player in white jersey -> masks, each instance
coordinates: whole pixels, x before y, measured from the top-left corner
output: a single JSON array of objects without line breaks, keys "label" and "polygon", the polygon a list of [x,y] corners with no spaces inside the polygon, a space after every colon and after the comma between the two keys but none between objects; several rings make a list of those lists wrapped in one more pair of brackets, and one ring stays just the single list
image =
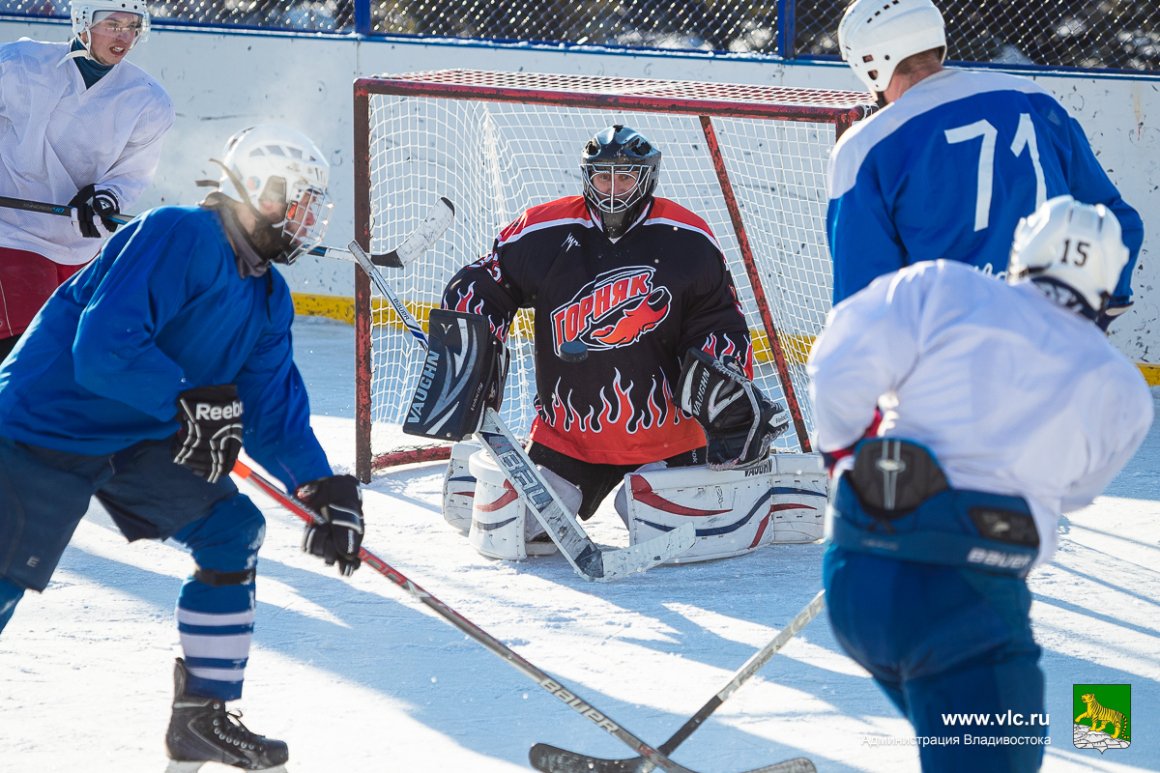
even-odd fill
[{"label": "player in white jersey", "polygon": [[834,267],[833,298],[835,304],[868,285],[872,279],[920,260],[947,259],[966,263],[999,276],[1006,268],[1011,237],[1017,221],[1048,199],[1068,193],[1083,203],[1104,203],[1118,218],[1130,254],[1100,325],[1104,327],[1131,304],[1130,278],[1144,235],[1139,214],[1124,201],[1095,156],[1082,129],[1055,98],[1030,79],[1001,73],[942,68],[947,46],[943,17],[930,0],[856,0],[847,10],[838,29],[841,55],[884,108],[843,135],[830,158],[827,233]]},{"label": "player in white jersey", "polygon": [[[1121,469],[1141,443],[1153,419],[1152,398],[1142,376],[1093,323],[1110,298],[1128,254],[1115,216],[1103,205],[1085,205],[1065,196],[1051,199],[1017,226],[1006,284],[953,261],[922,262],[880,278],[833,309],[808,361],[816,420],[816,445],[837,477],[827,518],[828,545],[823,570],[831,625],[845,651],[864,666],[922,737],[992,736],[985,744],[922,745],[920,753],[924,771],[1029,771],[1039,769],[1046,734],[1043,678],[1029,620],[1028,570],[1053,556],[1060,514],[1089,504]],[[1009,710],[1029,725],[957,728],[943,723],[945,713],[1003,714]],[[882,420],[865,440],[866,419],[878,409]]]},{"label": "player in white jersey", "polygon": [[13,208],[0,208],[0,362],[7,356],[44,302],[61,283],[93,259],[116,224],[110,217],[130,208],[151,181],[159,162],[162,139],[174,122],[174,108],[165,90],[143,70],[123,60],[130,49],[148,35],[149,17],[144,0],[73,0],[71,7],[73,38],[69,43],[41,42],[25,38],[0,45],[0,196],[76,207],[76,219]]}]

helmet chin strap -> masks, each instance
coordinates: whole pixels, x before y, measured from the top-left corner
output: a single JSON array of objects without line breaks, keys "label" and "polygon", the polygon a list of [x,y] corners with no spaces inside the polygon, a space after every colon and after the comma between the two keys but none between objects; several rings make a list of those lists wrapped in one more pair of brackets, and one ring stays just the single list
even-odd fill
[{"label": "helmet chin strap", "polygon": [[[247,246],[251,247],[266,265],[270,262],[287,263],[286,256],[290,253],[292,246],[287,236],[283,233],[282,222],[273,223],[254,206],[246,192],[241,179],[219,159],[209,159],[221,167],[239,194],[237,200],[220,191],[221,195],[246,207],[252,213],[256,224],[253,229],[245,229],[238,223],[238,229]],[[262,266],[261,273],[265,272],[267,266]]]}]

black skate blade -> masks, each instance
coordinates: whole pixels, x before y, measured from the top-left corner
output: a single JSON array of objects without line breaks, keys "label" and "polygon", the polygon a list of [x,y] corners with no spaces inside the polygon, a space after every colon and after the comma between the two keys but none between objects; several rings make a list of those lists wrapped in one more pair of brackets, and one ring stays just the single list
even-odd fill
[{"label": "black skate blade", "polygon": [[[204,765],[210,766],[202,773],[217,773],[217,771],[237,771],[239,768],[221,763],[206,761],[184,761],[170,760],[164,773],[199,773]],[[290,773],[285,765],[277,765],[272,767],[248,769],[255,773]]]}]

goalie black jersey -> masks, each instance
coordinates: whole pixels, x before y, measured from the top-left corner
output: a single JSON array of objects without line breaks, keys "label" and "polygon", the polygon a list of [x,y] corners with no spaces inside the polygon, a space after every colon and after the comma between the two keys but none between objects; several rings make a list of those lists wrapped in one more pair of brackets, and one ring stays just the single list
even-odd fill
[{"label": "goalie black jersey", "polygon": [[[497,336],[504,341],[518,308],[534,309],[536,412],[530,439],[563,454],[589,462],[631,465],[661,460],[705,445],[705,436],[697,422],[679,409],[672,400],[683,354],[693,346],[738,363],[749,377],[753,374],[750,337],[723,254],[705,221],[669,199],[655,198],[635,226],[615,243],[607,238],[580,195],[533,207],[501,231],[490,254],[459,271],[445,288],[443,307],[486,316]],[[562,344],[578,341],[586,345],[587,359],[570,363],[559,356]]]}]

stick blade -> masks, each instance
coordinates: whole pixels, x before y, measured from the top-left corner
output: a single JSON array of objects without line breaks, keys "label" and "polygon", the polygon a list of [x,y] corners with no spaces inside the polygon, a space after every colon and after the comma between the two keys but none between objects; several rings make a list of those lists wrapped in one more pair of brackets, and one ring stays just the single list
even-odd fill
[{"label": "stick blade", "polygon": [[404,268],[426,252],[450,227],[454,220],[455,208],[451,201],[445,197],[440,197],[432,206],[419,225],[403,242],[399,247],[389,253],[371,255],[372,262],[377,266],[393,268]]},{"label": "stick blade", "polygon": [[[644,761],[643,757],[636,757],[620,759],[600,758],[581,754],[545,743],[537,743],[529,749],[529,761],[532,767],[544,773],[635,773]],[[796,757],[746,771],[744,773],[817,773],[815,764],[809,759],[804,757]]]},{"label": "stick blade", "polygon": [[602,552],[603,574],[596,580],[604,582],[620,579],[628,575],[639,573],[670,560],[691,548],[695,541],[695,526],[691,523],[686,523],[669,532],[625,548],[605,548]]},{"label": "stick blade", "polygon": [[624,759],[605,759],[583,755],[545,743],[537,743],[529,749],[529,761],[532,767],[544,773],[632,773],[643,760],[639,757]]}]

